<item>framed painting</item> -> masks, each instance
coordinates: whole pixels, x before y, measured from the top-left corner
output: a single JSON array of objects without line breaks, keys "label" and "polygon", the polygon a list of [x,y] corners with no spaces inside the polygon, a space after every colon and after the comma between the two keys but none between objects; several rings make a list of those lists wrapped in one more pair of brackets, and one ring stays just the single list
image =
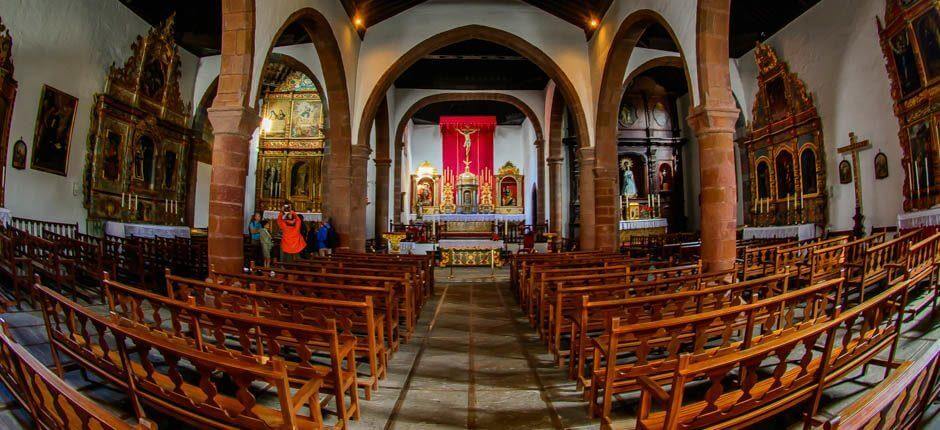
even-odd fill
[{"label": "framed painting", "polygon": [[27,145],[21,138],[14,143],[12,160],[11,164],[14,169],[21,170],[25,169],[26,165],[27,155]]},{"label": "framed painting", "polygon": [[263,115],[264,124],[262,128],[262,132],[265,137],[286,137],[288,131],[291,108],[291,99],[271,98],[266,100]]},{"label": "framed painting", "polygon": [[932,81],[940,76],[940,11],[936,8],[929,8],[923,15],[917,18],[913,25],[914,30],[918,45],[920,56],[928,83]]},{"label": "framed painting", "polygon": [[884,179],[889,176],[887,156],[884,153],[880,152],[874,157],[874,165],[875,175],[876,179]]},{"label": "framed painting", "polygon": [[840,184],[848,184],[852,182],[852,177],[851,164],[846,160],[842,160],[839,164],[838,168],[839,174],[839,178]]},{"label": "framed painting", "polygon": [[322,123],[322,102],[318,100],[295,100],[293,106],[291,117],[291,138],[319,138],[323,136],[320,127]]},{"label": "framed painting", "polygon": [[78,99],[45,84],[41,94],[35,133],[34,135],[31,168],[37,170],[60,175],[66,177],[69,154],[71,136]]},{"label": "framed painting", "polygon": [[903,97],[905,97],[921,89],[922,86],[917,64],[917,61],[909,35],[906,31],[902,31],[894,36],[889,42],[897,75],[897,80]]}]

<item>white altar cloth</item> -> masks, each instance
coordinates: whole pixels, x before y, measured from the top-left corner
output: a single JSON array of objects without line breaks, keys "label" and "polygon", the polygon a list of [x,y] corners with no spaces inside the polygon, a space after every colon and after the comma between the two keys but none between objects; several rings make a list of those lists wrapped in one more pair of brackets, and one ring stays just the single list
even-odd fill
[{"label": "white altar cloth", "polygon": [[513,222],[525,222],[525,214],[429,214],[427,215],[423,215],[423,221],[428,222],[434,221],[441,222],[457,221],[460,222],[476,222],[493,221],[502,222],[506,221]]},{"label": "white altar cloth", "polygon": [[657,228],[668,227],[668,220],[664,218],[656,218],[652,219],[648,219],[620,221],[620,230],[631,230],[653,228]]},{"label": "white altar cloth", "polygon": [[496,249],[504,249],[504,242],[500,240],[470,239],[443,239],[438,241],[438,246],[441,248],[473,248]]},{"label": "white altar cloth", "polygon": [[437,244],[431,243],[402,242],[401,242],[399,244],[400,250],[400,254],[405,254],[426,255],[427,252],[434,252],[437,248]]},{"label": "white altar cloth", "polygon": [[10,225],[12,217],[11,212],[9,209],[4,208],[0,208],[0,226],[7,227]]},{"label": "white altar cloth", "polygon": [[923,227],[936,226],[940,225],[940,207],[935,207],[935,208],[913,212],[900,214],[898,216],[898,226],[899,230],[904,230]]},{"label": "white altar cloth", "polygon": [[156,237],[167,238],[190,238],[190,228],[185,226],[169,226],[145,224],[134,224],[111,221],[107,221],[105,227],[105,231],[107,235],[119,237],[135,237],[152,238]]},{"label": "white altar cloth", "polygon": [[743,240],[758,239],[776,239],[796,237],[801,241],[815,238],[818,236],[815,224],[801,224],[799,225],[773,226],[767,227],[747,227],[743,229]]},{"label": "white altar cloth", "polygon": [[[304,221],[322,221],[322,213],[304,212],[297,212],[298,215],[302,216]],[[279,211],[263,211],[263,219],[276,220],[278,215]]]}]

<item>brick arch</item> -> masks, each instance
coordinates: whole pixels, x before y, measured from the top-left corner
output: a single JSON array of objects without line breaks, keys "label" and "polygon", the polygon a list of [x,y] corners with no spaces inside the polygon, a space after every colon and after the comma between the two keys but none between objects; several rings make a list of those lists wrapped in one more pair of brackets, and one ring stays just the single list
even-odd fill
[{"label": "brick arch", "polygon": [[[353,227],[350,221],[351,141],[350,102],[344,64],[339,46],[329,22],[319,11],[309,7],[297,10],[287,18],[274,35],[265,57],[265,65],[273,55],[283,55],[272,52],[275,44],[288,27],[298,24],[311,39],[322,66],[324,82],[323,94],[329,107],[327,111],[326,121],[327,129],[326,133],[327,143],[325,169],[323,173],[323,182],[326,188],[324,195],[328,197],[323,203],[323,211],[326,217],[331,217],[342,246],[350,246]],[[255,93],[260,96],[261,84],[260,79]]]}]

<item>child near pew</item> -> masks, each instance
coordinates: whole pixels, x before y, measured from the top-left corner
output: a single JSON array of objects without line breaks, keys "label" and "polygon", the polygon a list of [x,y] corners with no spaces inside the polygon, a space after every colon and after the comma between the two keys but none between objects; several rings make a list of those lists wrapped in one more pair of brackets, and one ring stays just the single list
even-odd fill
[{"label": "child near pew", "polygon": [[269,220],[263,219],[260,223],[259,238],[263,262],[263,267],[270,267],[271,259],[271,251],[273,247],[273,239],[269,230]]}]

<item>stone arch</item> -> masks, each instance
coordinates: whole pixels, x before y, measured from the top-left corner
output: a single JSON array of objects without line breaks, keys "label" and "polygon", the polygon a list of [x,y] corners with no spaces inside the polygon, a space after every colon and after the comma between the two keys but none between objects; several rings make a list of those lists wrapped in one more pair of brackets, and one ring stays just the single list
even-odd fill
[{"label": "stone arch", "polygon": [[[420,59],[438,49],[465,40],[477,39],[499,44],[514,50],[541,68],[560,89],[572,114],[578,136],[582,137],[581,146],[590,149],[589,132],[586,117],[579,96],[573,85],[564,72],[551,58],[540,49],[518,36],[500,29],[479,25],[468,25],[449,30],[433,36],[417,44],[396,60],[383,74],[376,83],[363,107],[360,119],[355,151],[368,154],[368,144],[373,123],[379,104],[397,77]],[[354,225],[362,224],[364,230],[365,220],[365,212],[354,211]],[[353,188],[353,193],[366,190],[364,183]],[[593,215],[593,205],[589,212]]]},{"label": "stone arch", "polygon": [[[322,84],[318,78],[308,66],[291,55],[273,52],[269,52],[264,65],[262,68],[262,75],[264,72],[264,68],[267,64],[275,62],[284,64],[296,71],[299,71],[310,78],[316,88],[318,93],[325,96],[326,93]],[[258,84],[255,93],[254,101],[257,106],[260,103],[262,95],[263,85],[263,75]],[[329,114],[329,100],[325,97],[321,97],[321,101],[323,105],[323,109]],[[329,130],[329,115],[325,119],[325,127]]]},{"label": "stone arch", "polygon": [[552,196],[549,202],[549,212],[550,230],[562,237],[563,228],[562,187],[563,175],[562,166],[564,158],[563,139],[563,131],[562,127],[565,110],[564,99],[557,86],[552,88],[550,99],[548,142],[548,155],[547,160],[549,171],[549,190]]},{"label": "stone arch", "polygon": [[691,89],[691,81],[688,72],[688,70],[682,57],[672,56],[664,56],[660,57],[654,58],[642,64],[631,72],[623,82],[622,86],[621,95],[626,88],[635,78],[652,69],[660,67],[683,68],[686,73],[686,80]]},{"label": "stone arch", "polygon": [[[324,217],[332,218],[342,246],[349,246],[359,250],[364,249],[364,221],[360,227],[350,222],[350,208],[355,198],[350,192],[351,188],[351,142],[350,102],[344,64],[339,46],[328,20],[317,10],[307,7],[296,11],[288,17],[274,35],[265,56],[265,65],[273,55],[284,55],[273,53],[274,46],[286,30],[293,25],[299,25],[311,40],[322,65],[324,84],[323,92],[327,105],[326,124],[327,128],[326,169],[323,173],[326,199],[323,203]],[[355,228],[362,232],[361,243],[352,243],[351,238],[356,237]],[[259,79],[256,94],[260,95],[261,84]],[[364,204],[364,188],[363,193],[357,194]]]},{"label": "stone arch", "polygon": [[[677,58],[685,72],[687,82],[691,85],[690,75],[681,44],[674,31],[664,17],[655,11],[643,9],[635,12],[623,20],[609,47],[604,67],[598,100],[595,133],[595,155],[596,163],[594,204],[596,209],[595,232],[596,248],[616,248],[618,239],[618,175],[619,169],[617,165],[617,117],[625,83],[630,80],[623,80],[632,51],[646,30],[653,25],[660,25],[666,30],[679,50],[679,57],[670,57]],[[633,72],[630,76],[636,76],[638,71],[656,66],[658,62],[674,61],[664,57],[651,60]]]},{"label": "stone arch", "polygon": [[387,97],[383,97],[378,109],[375,121],[376,132],[375,137],[375,156],[374,160],[375,170],[375,198],[374,235],[375,239],[380,239],[387,230],[389,219],[389,204],[388,200],[389,172],[391,161],[389,152],[390,116]]},{"label": "stone arch", "polygon": [[[544,142],[544,134],[541,122],[528,104],[516,97],[508,94],[496,92],[449,92],[430,95],[418,100],[407,109],[397,125],[394,143],[394,148],[396,156],[396,161],[400,159],[404,135],[408,122],[419,110],[431,104],[452,101],[496,101],[511,104],[520,110],[531,122],[536,134],[536,145],[540,145],[540,142]],[[401,179],[400,163],[395,170],[393,179],[395,184],[399,186]],[[398,204],[395,215],[398,216],[401,208]],[[379,113],[376,118],[376,124],[381,116]],[[381,113],[381,104],[378,112]],[[543,187],[540,182],[539,187]]]}]

